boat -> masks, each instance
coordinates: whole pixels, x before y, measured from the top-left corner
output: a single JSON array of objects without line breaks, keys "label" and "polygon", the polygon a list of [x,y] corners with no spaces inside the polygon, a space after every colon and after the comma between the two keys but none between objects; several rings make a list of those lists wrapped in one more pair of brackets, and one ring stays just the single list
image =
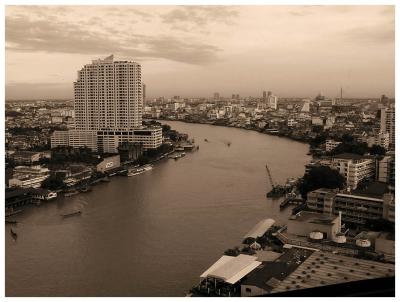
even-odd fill
[{"label": "boat", "polygon": [[81,213],[81,211],[79,210],[77,211],[72,212],[63,214],[60,215],[64,218],[67,218],[73,216],[80,215]]},{"label": "boat", "polygon": [[284,196],[286,192],[285,188],[279,185],[275,186],[274,186],[272,190],[269,192],[268,192],[266,196],[272,198],[278,198]]},{"label": "boat", "polygon": [[204,141],[207,142],[209,141],[205,138]]},{"label": "boat", "polygon": [[135,176],[151,170],[153,169],[152,165],[148,164],[141,167],[135,167],[128,170],[127,175],[128,177],[133,176]]},{"label": "boat", "polygon": [[11,234],[14,239],[16,239],[18,235],[17,234],[13,229],[12,227],[10,230],[10,232]]},{"label": "boat", "polygon": [[231,142],[228,142],[227,145],[229,148],[231,144]]},{"label": "boat", "polygon": [[92,188],[90,186],[86,186],[81,188],[80,187],[79,192],[84,193],[92,191]]},{"label": "boat", "polygon": [[153,166],[149,164],[147,164],[142,167],[145,171],[149,171],[153,169]]},{"label": "boat", "polygon": [[187,153],[183,152],[180,154],[180,157],[184,157],[186,154]]}]

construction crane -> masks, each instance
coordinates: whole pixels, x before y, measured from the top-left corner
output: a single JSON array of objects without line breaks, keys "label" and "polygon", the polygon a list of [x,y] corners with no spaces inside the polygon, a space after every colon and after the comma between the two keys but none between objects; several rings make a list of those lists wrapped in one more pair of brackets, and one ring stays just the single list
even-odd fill
[{"label": "construction crane", "polygon": [[268,164],[266,164],[266,169],[267,175],[269,179],[271,185],[274,190],[275,187],[272,177],[271,173],[269,169]]},{"label": "construction crane", "polygon": [[266,164],[266,168],[267,176],[272,187],[272,190],[265,195],[268,197],[275,198],[283,196],[286,192],[285,193],[285,188],[280,185],[276,185],[273,180],[272,175],[268,166],[268,164]]}]

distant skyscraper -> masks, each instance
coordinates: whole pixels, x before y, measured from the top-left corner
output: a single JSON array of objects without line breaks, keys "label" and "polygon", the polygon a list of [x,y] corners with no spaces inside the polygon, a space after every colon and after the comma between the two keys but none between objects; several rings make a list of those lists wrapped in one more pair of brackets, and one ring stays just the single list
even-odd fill
[{"label": "distant skyscraper", "polygon": [[263,101],[265,102],[267,98],[267,94],[266,91],[263,91]]},{"label": "distant skyscraper", "polygon": [[273,95],[270,95],[268,98],[268,103],[270,108],[276,110],[277,110],[278,106],[278,97]]},{"label": "distant skyscraper", "polygon": [[99,130],[108,129],[119,130],[130,129],[142,126],[142,111],[143,101],[141,75],[141,67],[138,63],[125,61],[114,61],[112,55],[104,59],[93,60],[91,64],[85,65],[78,73],[78,80],[74,83],[75,99],[74,103],[76,120],[75,121],[77,130]]},{"label": "distant skyscraper", "polygon": [[214,94],[214,98],[215,100],[219,100],[220,98],[220,96],[218,92],[215,92]]},{"label": "distant skyscraper", "polygon": [[277,110],[278,106],[278,97],[273,95],[271,91],[268,91],[267,97],[267,101],[268,107],[272,109]]},{"label": "distant skyscraper", "polygon": [[304,101],[303,106],[302,104],[301,112],[309,112],[310,110],[310,101],[311,100],[307,99],[302,100]]},{"label": "distant skyscraper", "polygon": [[232,94],[232,99],[235,99],[235,94]]}]

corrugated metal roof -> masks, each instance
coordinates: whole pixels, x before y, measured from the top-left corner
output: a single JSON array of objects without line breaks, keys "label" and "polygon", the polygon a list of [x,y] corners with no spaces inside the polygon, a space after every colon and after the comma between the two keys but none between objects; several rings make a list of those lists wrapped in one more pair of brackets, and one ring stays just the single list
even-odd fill
[{"label": "corrugated metal roof", "polygon": [[223,280],[228,283],[234,284],[253,270],[261,264],[262,262],[256,261],[257,257],[241,254],[236,257],[227,256],[223,256],[200,276],[203,278],[208,277],[212,277]]},{"label": "corrugated metal roof", "polygon": [[275,223],[275,220],[271,219],[266,219],[262,220],[253,227],[243,238],[255,238],[263,236],[268,229]]}]

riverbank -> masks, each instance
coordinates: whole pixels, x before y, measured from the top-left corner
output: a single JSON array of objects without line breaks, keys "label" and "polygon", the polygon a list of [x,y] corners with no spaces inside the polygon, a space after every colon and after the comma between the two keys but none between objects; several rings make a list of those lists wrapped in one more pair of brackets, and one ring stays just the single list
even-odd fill
[{"label": "riverbank", "polygon": [[164,121],[181,122],[190,124],[194,124],[209,125],[223,127],[240,129],[258,132],[258,133],[265,134],[272,136],[275,136],[303,143],[308,144],[310,148],[310,146],[308,137],[296,137],[285,135],[281,133],[279,133],[279,130],[273,129],[273,131],[268,132],[268,128],[267,130],[263,130],[258,128],[249,126],[250,127],[242,127],[224,124],[216,124],[215,122],[201,121],[193,121],[182,119],[172,119],[162,118],[158,118],[154,120],[160,121]]}]

